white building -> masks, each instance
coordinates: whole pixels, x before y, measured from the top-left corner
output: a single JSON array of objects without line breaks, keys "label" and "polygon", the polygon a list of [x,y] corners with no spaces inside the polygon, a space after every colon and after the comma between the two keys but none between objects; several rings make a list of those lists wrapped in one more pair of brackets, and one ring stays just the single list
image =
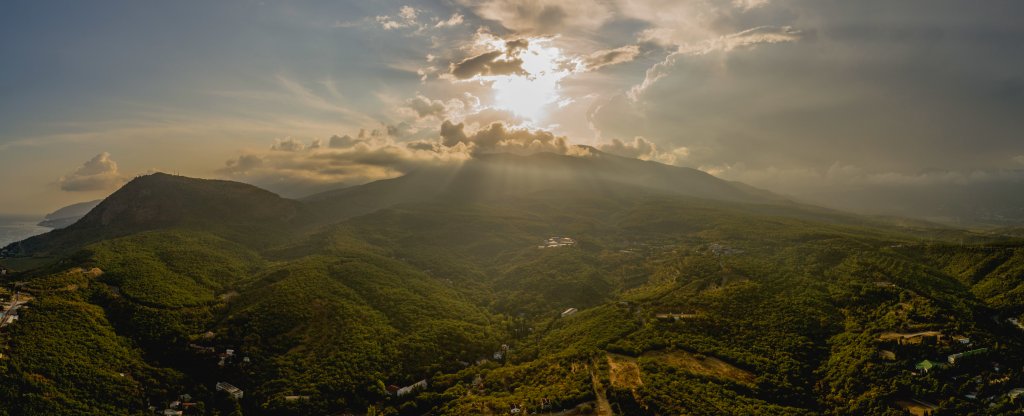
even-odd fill
[{"label": "white building", "polygon": [[416,391],[423,390],[427,388],[427,383],[426,379],[417,382],[411,385],[401,388],[396,391],[396,396],[401,397],[412,393]]},{"label": "white building", "polygon": [[223,391],[227,393],[236,399],[240,399],[244,397],[244,392],[240,389],[226,382],[218,382],[216,385],[216,391]]}]

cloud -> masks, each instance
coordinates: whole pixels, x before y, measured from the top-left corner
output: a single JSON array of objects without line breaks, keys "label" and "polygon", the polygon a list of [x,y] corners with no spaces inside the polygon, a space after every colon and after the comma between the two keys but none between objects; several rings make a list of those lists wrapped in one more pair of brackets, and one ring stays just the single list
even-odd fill
[{"label": "cloud", "polygon": [[741,9],[748,10],[764,6],[768,4],[769,0],[732,0],[733,6]]},{"label": "cloud", "polygon": [[438,116],[443,116],[448,112],[448,108],[444,102],[440,100],[433,100],[418,94],[417,96],[406,101],[407,105],[417,113],[419,117]]},{"label": "cloud", "polygon": [[421,26],[417,21],[419,10],[407,5],[400,8],[399,13],[395,16],[382,15],[376,17],[377,23],[381,25],[381,27],[387,30],[391,30],[412,27],[419,27]]},{"label": "cloud", "polygon": [[680,48],[679,53],[686,54],[704,54],[716,51],[723,51],[727,52],[738,48],[755,46],[761,44],[767,44],[798,41],[805,33],[791,26],[760,26],[702,42],[692,46]]},{"label": "cloud", "polygon": [[490,125],[494,123],[499,122],[509,125],[522,125],[526,123],[526,119],[516,114],[512,111],[490,107],[486,107],[466,115],[461,119],[465,123],[467,127],[472,126],[476,128]]},{"label": "cloud", "polygon": [[601,151],[625,157],[635,158],[642,160],[649,160],[672,165],[676,164],[679,160],[688,156],[689,150],[684,147],[679,147],[667,152],[659,150],[656,144],[640,136],[635,136],[632,142],[625,142],[618,139],[613,139],[610,143],[600,144],[595,147]]},{"label": "cloud", "polygon": [[[1005,15],[1024,11],[1020,5],[999,12],[988,9],[967,10],[938,1],[925,17],[912,7],[894,7],[880,2],[820,3],[777,0],[748,9],[729,9],[704,26],[711,29],[746,28],[700,41],[680,43],[674,52],[646,72],[644,80],[622,94],[598,101],[587,117],[602,137],[644,137],[663,145],[685,146],[690,152],[685,163],[700,166],[746,165],[744,171],[767,172],[773,167],[821,172],[838,163],[874,172],[872,184],[887,180],[921,181],[921,171],[971,172],[1014,167],[1013,157],[1024,152],[1019,136],[1024,120],[1008,109],[1021,107],[1023,95],[1013,95],[1024,61],[1024,57],[1011,52],[1024,35]],[[752,179],[771,189],[795,191],[780,174],[775,181]],[[1006,42],[984,42],[980,33],[1006,33]],[[878,21],[875,7],[885,6],[894,18]],[[837,187],[866,186],[867,180],[832,184]],[[998,59],[999,65],[979,65]]]},{"label": "cloud", "polygon": [[356,141],[350,136],[346,134],[342,136],[334,135],[329,140],[329,148],[345,148],[354,145]]},{"label": "cloud", "polygon": [[503,123],[494,123],[471,134],[466,134],[464,123],[454,124],[446,120],[441,126],[441,144],[445,146],[463,146],[475,153],[496,153],[501,152],[519,154],[530,154],[542,152],[547,152],[565,155],[584,155],[588,153],[585,148],[571,144],[567,137],[559,136],[544,130],[532,130],[525,128],[509,128]]},{"label": "cloud", "polygon": [[637,58],[641,53],[639,45],[628,45],[617,48],[597,51],[589,55],[583,59],[583,63],[588,70],[595,70],[606,66],[629,62]]},{"label": "cloud", "polygon": [[533,0],[529,1],[509,0],[485,0],[481,1],[459,0],[463,5],[472,9],[478,16],[498,23],[504,28],[517,33],[532,34],[554,34],[572,30],[595,30],[614,16],[610,5],[604,2],[549,0]]},{"label": "cloud", "polygon": [[103,152],[92,158],[71,174],[61,177],[58,181],[61,190],[72,192],[99,191],[111,189],[122,183],[124,179],[119,172],[116,162],[111,159],[109,153]]},{"label": "cloud", "polygon": [[449,19],[445,20],[438,21],[435,25],[436,28],[440,28],[457,26],[463,24],[464,19],[464,15],[457,13],[453,13]]},{"label": "cloud", "polygon": [[[328,146],[322,146],[316,138],[308,144],[293,138],[277,139],[268,151],[247,152],[227,161],[217,172],[232,179],[249,182],[293,197],[339,187],[395,177],[426,167],[463,163],[478,154],[495,153],[531,154],[545,152],[564,155],[583,156],[590,154],[588,148],[572,144],[568,138],[548,131],[514,127],[497,122],[468,133],[466,123],[454,123],[446,119],[441,125],[437,136],[429,140],[402,141],[382,130],[362,131],[355,137],[348,135],[336,135],[327,140]],[[651,143],[640,137],[629,143],[618,142],[603,148],[615,153],[652,160],[667,160],[671,152],[661,152]]]},{"label": "cloud", "polygon": [[226,162],[218,172],[233,179],[249,182],[293,197],[339,187],[395,177],[423,167],[460,163],[472,157],[464,145],[444,146],[430,142],[398,142],[392,137],[378,131],[377,133],[363,134],[358,139],[347,136],[332,136],[329,147],[318,147],[302,145],[292,146],[293,151],[269,151],[243,154]]},{"label": "cloud", "polygon": [[761,26],[742,31],[678,48],[676,52],[669,55],[661,62],[648,69],[642,82],[629,90],[628,96],[634,100],[647,89],[664,77],[675,70],[679,61],[695,56],[706,55],[714,53],[727,53],[736,49],[751,48],[764,44],[771,44],[798,41],[804,36],[804,32],[789,26]]},{"label": "cloud", "polygon": [[522,59],[508,56],[506,51],[491,51],[465,59],[459,62],[451,64],[449,73],[457,79],[462,80],[469,79],[478,76],[513,75],[526,75],[526,71],[522,67],[523,63]]},{"label": "cloud", "polygon": [[[284,139],[275,139],[274,143],[271,147],[271,150],[278,151],[284,151],[293,152],[300,151],[304,150],[306,146],[301,142],[299,140],[288,137]],[[314,142],[317,144],[320,142]]]},{"label": "cloud", "polygon": [[447,101],[437,100],[431,99],[422,95],[418,95],[406,101],[406,106],[415,112],[418,118],[425,118],[432,117],[441,120],[457,116],[478,105],[479,100],[470,94],[466,93],[460,98],[454,98]]}]

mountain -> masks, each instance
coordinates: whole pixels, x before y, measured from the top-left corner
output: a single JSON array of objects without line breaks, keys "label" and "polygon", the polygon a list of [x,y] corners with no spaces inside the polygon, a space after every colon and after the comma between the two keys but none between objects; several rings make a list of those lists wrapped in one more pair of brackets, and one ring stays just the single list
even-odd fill
[{"label": "mountain", "polygon": [[76,222],[99,204],[102,200],[86,201],[66,206],[46,215],[43,220],[37,225],[56,229],[66,227]]},{"label": "mountain", "polygon": [[160,173],[135,178],[104,200],[73,224],[5,247],[0,253],[41,255],[76,249],[88,243],[149,230],[173,227],[202,229],[223,235],[252,235],[254,244],[278,238],[309,219],[305,207],[298,202],[282,198],[277,195],[251,185],[227,181],[196,179]]},{"label": "mountain", "polygon": [[[613,414],[889,415],[933,405],[946,414],[1018,414],[1021,406],[1006,395],[1024,381],[1024,332],[1008,320],[1024,313],[1024,242],[1010,233],[981,234],[899,219],[862,217],[800,204],[690,170],[593,153],[589,157],[484,155],[453,168],[434,169],[292,201],[248,185],[157,174],[134,179],[72,226],[8,247],[7,254],[36,256],[38,267],[7,276],[4,287],[20,291],[19,320],[0,328],[0,414],[145,414],[173,407],[187,394],[190,414],[269,414],[469,415],[522,413]],[[925,372],[914,367],[924,360],[947,363],[949,355],[970,352],[967,359]],[[216,388],[226,381],[245,392],[239,400]]]},{"label": "mountain", "polygon": [[572,156],[542,153],[523,156],[505,153],[479,155],[459,166],[423,169],[398,178],[313,195],[302,199],[315,211],[325,218],[338,220],[375,211],[390,206],[438,197],[478,201],[513,199],[526,194],[547,191],[552,192],[595,193],[638,192],[658,193],[737,202],[781,203],[786,201],[783,197],[739,183],[722,180],[699,170],[611,155],[590,147],[585,147],[587,156]]}]

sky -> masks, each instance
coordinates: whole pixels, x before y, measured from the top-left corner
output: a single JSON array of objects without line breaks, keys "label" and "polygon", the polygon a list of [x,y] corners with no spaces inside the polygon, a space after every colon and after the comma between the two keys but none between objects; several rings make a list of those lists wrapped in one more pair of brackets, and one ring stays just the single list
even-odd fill
[{"label": "sky", "polygon": [[574,153],[582,143],[610,153],[699,169],[810,202],[861,212],[900,213],[918,206],[949,206],[983,200],[990,205],[1021,206],[1004,198],[1024,190],[1024,1],[637,0],[269,1],[167,2],[14,0],[3,5],[0,24],[0,213],[40,214],[74,203],[103,197],[134,176],[155,171],[249,182],[291,197],[400,175],[424,166],[461,162],[482,151]]}]

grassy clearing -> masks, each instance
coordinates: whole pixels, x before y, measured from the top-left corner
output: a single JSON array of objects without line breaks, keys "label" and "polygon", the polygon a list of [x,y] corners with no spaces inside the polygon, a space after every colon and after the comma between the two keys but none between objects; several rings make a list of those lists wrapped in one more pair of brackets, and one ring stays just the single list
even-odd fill
[{"label": "grassy clearing", "polygon": [[654,351],[642,354],[641,360],[653,360],[693,374],[737,382],[742,384],[753,385],[756,380],[756,376],[750,372],[736,367],[714,357],[691,353],[686,351],[678,350],[674,351]]},{"label": "grassy clearing", "polygon": [[608,354],[607,357],[610,373],[610,381],[612,386],[617,388],[634,389],[643,385],[640,368],[636,358],[615,354]]}]

